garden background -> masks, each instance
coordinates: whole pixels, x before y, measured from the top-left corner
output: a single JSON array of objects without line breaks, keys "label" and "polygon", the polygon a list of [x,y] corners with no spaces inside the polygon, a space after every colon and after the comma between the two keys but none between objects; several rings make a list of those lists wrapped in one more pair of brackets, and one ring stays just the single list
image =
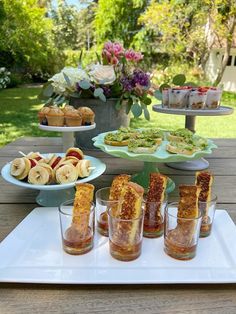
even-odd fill
[{"label": "garden background", "polygon": [[[76,66],[82,50],[83,54],[82,61],[84,65],[96,60],[96,52],[100,53],[104,42],[108,40],[119,41],[127,48],[131,47],[142,52],[144,56],[141,66],[151,73],[153,83],[157,86],[165,82],[169,82],[175,74],[184,73],[188,80],[204,86],[219,85],[229,60],[231,48],[235,46],[236,10],[236,1],[222,0],[115,0],[74,1],[56,0],[0,0],[0,106],[1,110],[0,121],[0,146],[4,145],[21,136],[54,136],[59,134],[40,131],[37,125],[37,111],[42,107],[42,103],[37,97],[40,92],[42,84],[65,66]],[[236,137],[236,111],[233,115],[222,117],[197,117],[197,132],[201,135],[209,137]],[[130,120],[132,126],[173,128],[184,127],[184,117],[160,114],[151,112],[151,122],[146,121],[143,117]],[[209,80],[206,69],[206,65],[212,48],[219,45],[224,52],[220,67],[213,80]],[[236,94],[232,92],[223,92],[222,104],[236,108]],[[159,102],[153,98],[153,104]]]}]

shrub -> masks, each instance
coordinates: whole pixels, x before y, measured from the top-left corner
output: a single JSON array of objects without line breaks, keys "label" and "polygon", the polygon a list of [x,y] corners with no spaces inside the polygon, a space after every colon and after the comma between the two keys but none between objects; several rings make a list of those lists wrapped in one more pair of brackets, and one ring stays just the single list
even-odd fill
[{"label": "shrub", "polygon": [[10,82],[10,75],[11,73],[7,71],[8,70],[4,67],[1,67],[0,70],[0,89],[3,89],[7,87]]}]

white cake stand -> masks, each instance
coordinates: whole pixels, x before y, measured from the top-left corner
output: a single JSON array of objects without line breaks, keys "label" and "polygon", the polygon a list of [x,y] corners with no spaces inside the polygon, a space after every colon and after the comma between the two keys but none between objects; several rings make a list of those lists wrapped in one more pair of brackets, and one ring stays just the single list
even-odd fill
[{"label": "white cake stand", "polygon": [[[233,108],[225,106],[220,106],[219,108],[215,109],[205,109],[199,110],[185,109],[179,109],[162,107],[162,105],[155,105],[152,107],[153,111],[166,114],[183,115],[185,115],[185,127],[193,132],[197,131],[196,130],[196,116],[216,116],[229,115],[233,113]],[[209,163],[206,159],[202,158],[198,159],[184,162],[174,162],[166,163],[166,165],[174,169],[187,170],[193,171],[206,169],[209,167]]]},{"label": "white cake stand", "polygon": [[[10,163],[8,163],[2,168],[1,173],[2,177],[8,182],[23,188],[27,188],[32,189],[39,190],[39,194],[36,198],[36,201],[39,205],[49,207],[54,207],[59,205],[63,202],[74,198],[75,190],[74,185],[75,187],[76,182],[81,183],[88,182],[100,176],[105,170],[107,166],[103,162],[98,159],[94,157],[85,155],[84,158],[91,161],[92,166],[94,168],[89,176],[80,180],[66,184],[39,185],[34,185],[27,182],[17,180],[15,177],[11,176],[10,171]],[[62,157],[66,154],[62,153],[57,153],[55,154]],[[48,155],[42,154],[45,158]]]},{"label": "white cake stand", "polygon": [[94,123],[94,124],[86,126],[69,127],[65,126],[64,127],[48,126],[40,124],[39,125],[39,129],[46,131],[53,131],[62,132],[63,151],[64,152],[66,152],[67,149],[74,146],[74,132],[78,132],[87,131],[94,129],[96,127],[96,123]]}]

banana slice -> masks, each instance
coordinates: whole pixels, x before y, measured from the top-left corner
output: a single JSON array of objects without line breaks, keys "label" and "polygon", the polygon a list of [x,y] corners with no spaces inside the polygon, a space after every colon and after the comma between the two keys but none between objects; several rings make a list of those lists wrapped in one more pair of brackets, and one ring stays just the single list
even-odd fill
[{"label": "banana slice", "polygon": [[56,170],[56,182],[60,184],[70,183],[76,181],[78,177],[78,170],[71,164],[65,164],[67,165],[63,165]]},{"label": "banana slice", "polygon": [[90,175],[91,171],[91,161],[89,160],[81,160],[77,163],[76,167],[78,172],[78,176],[81,178],[88,177]]},{"label": "banana slice", "polygon": [[38,152],[31,152],[29,153],[25,156],[25,157],[29,159],[29,158],[32,159],[36,159],[37,161],[41,161],[39,160],[44,159],[42,155]]},{"label": "banana slice", "polygon": [[48,182],[49,184],[55,181],[55,173],[51,166],[49,164],[41,162],[40,165],[41,166],[45,168],[48,172],[49,174],[49,182]]},{"label": "banana slice", "polygon": [[36,185],[45,185],[49,183],[50,179],[50,175],[48,170],[44,167],[39,164],[38,164],[29,171],[28,180],[29,183]]},{"label": "banana slice", "polygon": [[24,171],[25,167],[25,162],[24,158],[17,158],[13,160],[10,167],[10,173],[11,175],[16,177],[17,176],[21,175]]},{"label": "banana slice", "polygon": [[62,157],[53,169],[54,169],[55,172],[61,165],[63,165],[63,164],[66,159],[65,157]]},{"label": "banana slice", "polygon": [[24,180],[28,175],[31,168],[31,164],[30,160],[25,157],[23,157],[23,158],[25,165],[23,173],[17,176],[16,175],[16,179],[20,180]]}]

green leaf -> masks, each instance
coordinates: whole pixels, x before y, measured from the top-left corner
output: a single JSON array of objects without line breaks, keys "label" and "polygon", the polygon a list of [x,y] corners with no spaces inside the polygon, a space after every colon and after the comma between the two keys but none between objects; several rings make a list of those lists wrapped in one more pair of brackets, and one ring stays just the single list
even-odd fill
[{"label": "green leaf", "polygon": [[70,96],[74,98],[81,98],[81,90],[80,92],[76,92],[70,93]]},{"label": "green leaf", "polygon": [[130,92],[126,91],[123,96],[125,97],[123,98],[129,98],[130,96]]},{"label": "green leaf", "polygon": [[69,78],[63,71],[63,75],[68,86],[71,87],[71,83]]},{"label": "green leaf", "polygon": [[94,95],[95,97],[99,97],[99,95],[103,94],[103,89],[101,88],[96,88],[94,91]]},{"label": "green leaf", "polygon": [[170,88],[170,85],[166,83],[163,83],[159,88],[160,91],[163,92],[161,91],[165,88]]},{"label": "green leaf", "polygon": [[54,91],[53,89],[52,82],[48,82],[45,84],[44,85],[39,95],[38,94],[38,99],[48,99],[46,98],[51,97]]},{"label": "green leaf", "polygon": [[142,98],[142,102],[147,106],[151,104],[152,102],[152,100],[150,98],[146,97],[144,98]]},{"label": "green leaf", "polygon": [[134,117],[138,117],[142,114],[142,110],[141,105],[140,107],[138,103],[134,103],[131,108],[132,114],[133,112]]},{"label": "green leaf", "polygon": [[79,85],[82,89],[86,90],[90,88],[91,85],[89,81],[85,80],[81,80],[79,83]]},{"label": "green leaf", "polygon": [[81,49],[79,57],[79,64],[80,66],[82,62],[83,50],[83,49]]},{"label": "green leaf", "polygon": [[51,97],[46,101],[44,106],[47,106],[45,107],[50,106],[53,104],[53,98]]},{"label": "green leaf", "polygon": [[103,93],[98,96],[100,100],[103,100],[101,101],[106,102],[106,98],[104,94]]},{"label": "green leaf", "polygon": [[96,51],[96,56],[99,64],[101,64],[101,58]]},{"label": "green leaf", "polygon": [[150,114],[147,108],[144,108],[144,116],[146,120],[150,121]]},{"label": "green leaf", "polygon": [[129,98],[129,100],[126,106],[126,114],[129,114],[130,111],[133,103],[131,98],[130,100]]},{"label": "green leaf", "polygon": [[57,96],[54,100],[54,104],[55,103],[58,105],[60,105],[64,103],[65,101],[65,97],[62,95]]},{"label": "green leaf", "polygon": [[158,99],[158,100],[162,100],[162,93],[158,90],[157,89],[154,93],[154,97]]},{"label": "green leaf", "polygon": [[120,110],[122,106],[121,100],[119,99],[116,104],[115,106],[116,110]]},{"label": "green leaf", "polygon": [[173,84],[181,86],[185,83],[186,79],[185,75],[183,74],[179,74],[175,76],[174,76],[172,80],[172,82]]}]

